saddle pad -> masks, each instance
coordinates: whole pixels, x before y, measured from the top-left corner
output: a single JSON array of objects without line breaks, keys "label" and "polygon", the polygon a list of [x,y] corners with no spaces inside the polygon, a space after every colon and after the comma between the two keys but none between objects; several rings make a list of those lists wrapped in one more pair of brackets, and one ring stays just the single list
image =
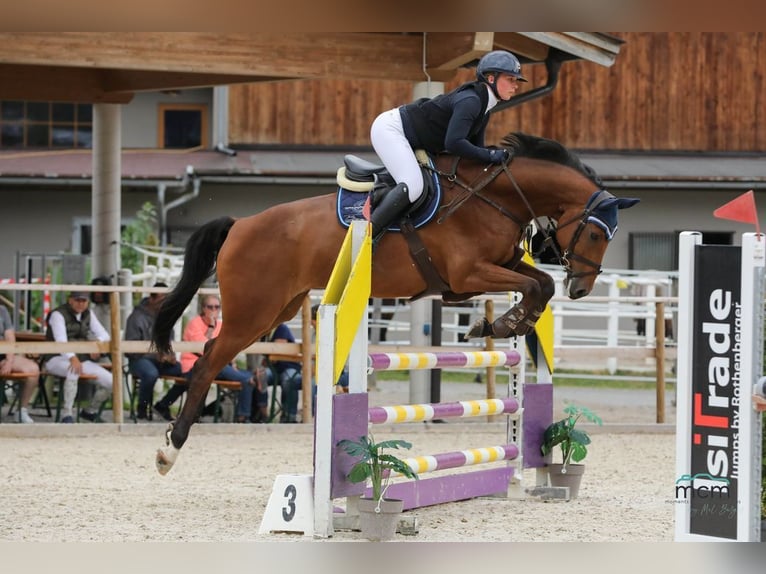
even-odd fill
[{"label": "saddle pad", "polygon": [[[442,191],[438,175],[431,171],[427,171],[427,176],[431,183],[424,192],[427,196],[420,206],[408,213],[408,217],[415,228],[419,228],[433,219],[441,203]],[[362,220],[366,219],[362,213],[364,205],[368,198],[368,193],[350,191],[339,186],[337,195],[336,212],[339,222],[344,228],[348,228],[352,220]],[[393,224],[388,230],[399,232],[400,228]]]}]

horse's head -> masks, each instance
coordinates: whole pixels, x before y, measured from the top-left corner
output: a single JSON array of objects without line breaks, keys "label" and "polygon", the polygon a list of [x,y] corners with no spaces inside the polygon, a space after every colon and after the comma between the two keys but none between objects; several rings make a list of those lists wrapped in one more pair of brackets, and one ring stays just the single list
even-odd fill
[{"label": "horse's head", "polygon": [[[557,221],[555,239],[560,247],[560,261],[566,272],[565,286],[570,299],[578,299],[590,293],[601,270],[601,263],[609,242],[617,230],[618,210],[627,208],[637,203],[638,199],[617,198],[603,189],[603,182],[593,169],[581,161],[577,155],[555,140],[515,132],[506,136],[502,144],[511,151],[514,157],[525,157],[547,162],[543,168],[536,166],[530,169],[531,175],[527,176],[526,183],[530,191],[538,196],[529,200],[533,203],[539,199],[537,215],[545,215]],[[522,195],[521,190],[516,186],[517,194]]]},{"label": "horse's head", "polygon": [[572,299],[579,299],[590,293],[594,285],[597,275],[601,273],[601,263],[609,242],[617,231],[618,217],[618,210],[629,208],[641,200],[634,198],[618,198],[603,189],[593,193],[585,206],[573,207],[566,210],[559,220],[555,235],[556,241],[564,248],[561,254],[561,263],[566,272],[565,285],[568,296]]}]

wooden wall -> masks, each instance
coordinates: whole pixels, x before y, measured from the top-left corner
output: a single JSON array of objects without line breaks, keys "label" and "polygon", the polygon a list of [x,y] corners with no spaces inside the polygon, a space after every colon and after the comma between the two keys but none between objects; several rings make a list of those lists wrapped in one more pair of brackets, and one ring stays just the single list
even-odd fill
[{"label": "wooden wall", "polygon": [[[509,131],[520,130],[557,139],[572,147],[586,150],[717,151],[766,151],[766,33],[669,33],[615,33],[626,42],[611,68],[580,61],[563,64],[559,84],[550,95],[496,115],[490,123],[486,142],[497,142]],[[284,144],[369,146],[369,125],[377,113],[412,99],[412,84],[405,82],[339,80],[303,81],[236,85],[230,88],[230,141],[235,144]],[[525,66],[531,86],[543,85],[546,78],[544,66]],[[473,77],[473,70],[463,70],[446,86],[447,90]]]}]

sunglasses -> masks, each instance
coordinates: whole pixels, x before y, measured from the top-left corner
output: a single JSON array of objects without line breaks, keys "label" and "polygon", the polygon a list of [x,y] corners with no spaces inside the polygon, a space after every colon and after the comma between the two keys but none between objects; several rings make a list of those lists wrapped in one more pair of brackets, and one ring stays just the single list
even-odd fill
[{"label": "sunglasses", "polygon": [[221,307],[220,303],[219,305],[205,305],[206,310],[207,309],[216,310],[221,308]]}]

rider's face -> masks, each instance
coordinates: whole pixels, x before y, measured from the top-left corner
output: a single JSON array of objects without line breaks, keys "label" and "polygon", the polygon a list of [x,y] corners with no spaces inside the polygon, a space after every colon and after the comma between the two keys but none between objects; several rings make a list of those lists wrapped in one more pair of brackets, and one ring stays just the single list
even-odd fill
[{"label": "rider's face", "polygon": [[497,92],[500,98],[505,101],[510,99],[515,94],[519,87],[519,83],[516,77],[503,73],[499,73],[495,80]]}]

